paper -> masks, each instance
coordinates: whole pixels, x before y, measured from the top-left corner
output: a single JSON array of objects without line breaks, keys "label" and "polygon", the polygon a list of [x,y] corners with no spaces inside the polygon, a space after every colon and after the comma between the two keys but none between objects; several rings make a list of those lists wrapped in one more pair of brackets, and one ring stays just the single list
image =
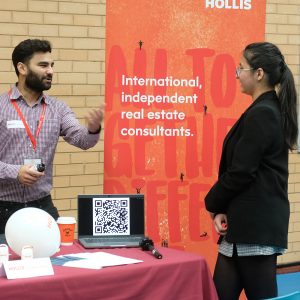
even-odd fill
[{"label": "paper", "polygon": [[60,265],[64,266],[81,268],[96,269],[100,269],[104,267],[132,264],[143,262],[142,260],[138,260],[119,256],[104,252],[96,252],[92,253],[83,253],[71,254],[60,256],[55,257],[51,259],[52,264],[56,265]]}]

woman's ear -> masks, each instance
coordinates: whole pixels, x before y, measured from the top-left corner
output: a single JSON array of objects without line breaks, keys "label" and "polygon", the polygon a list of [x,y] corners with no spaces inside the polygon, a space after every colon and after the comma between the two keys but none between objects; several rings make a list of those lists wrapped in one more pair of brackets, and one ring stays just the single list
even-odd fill
[{"label": "woman's ear", "polygon": [[261,81],[264,77],[265,76],[264,71],[262,68],[258,68],[257,70],[256,68],[256,72],[258,81]]}]

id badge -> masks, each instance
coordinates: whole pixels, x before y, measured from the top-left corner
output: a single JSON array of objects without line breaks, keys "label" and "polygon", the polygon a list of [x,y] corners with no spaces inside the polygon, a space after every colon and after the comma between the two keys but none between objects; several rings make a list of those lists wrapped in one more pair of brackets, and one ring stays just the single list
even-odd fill
[{"label": "id badge", "polygon": [[7,129],[18,128],[25,128],[25,127],[22,121],[20,120],[8,120],[7,123]]},{"label": "id badge", "polygon": [[36,166],[42,163],[42,160],[40,159],[24,159],[24,165],[29,165]]}]

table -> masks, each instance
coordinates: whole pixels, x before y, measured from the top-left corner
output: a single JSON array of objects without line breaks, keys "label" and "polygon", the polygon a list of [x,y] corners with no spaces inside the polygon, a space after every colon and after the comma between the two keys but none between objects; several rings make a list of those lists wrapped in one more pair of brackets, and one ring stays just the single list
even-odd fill
[{"label": "table", "polygon": [[208,266],[204,258],[198,255],[169,248],[158,247],[158,250],[163,254],[163,259],[157,259],[148,251],[143,251],[139,248],[115,249],[109,249],[102,250],[98,249],[90,250],[84,249],[77,241],[71,246],[62,246],[58,255],[83,252],[87,252],[104,251],[113,254],[136,259],[143,260],[142,263],[104,268],[99,270],[75,268],[60,266],[53,266],[55,275],[51,276],[47,276],[23,279],[9,280],[3,277],[0,278],[0,299],[25,300],[72,300],[76,299],[89,300],[190,300],[216,300],[218,299]]}]

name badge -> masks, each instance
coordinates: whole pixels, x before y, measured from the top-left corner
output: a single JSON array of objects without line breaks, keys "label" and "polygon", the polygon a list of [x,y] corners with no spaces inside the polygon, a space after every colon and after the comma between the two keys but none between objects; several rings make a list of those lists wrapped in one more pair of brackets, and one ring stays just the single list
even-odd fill
[{"label": "name badge", "polygon": [[8,120],[7,123],[7,129],[18,128],[25,128],[25,127],[22,121],[20,120]]},{"label": "name badge", "polygon": [[24,165],[28,165],[37,166],[37,165],[42,163],[42,160],[40,159],[24,159]]}]

